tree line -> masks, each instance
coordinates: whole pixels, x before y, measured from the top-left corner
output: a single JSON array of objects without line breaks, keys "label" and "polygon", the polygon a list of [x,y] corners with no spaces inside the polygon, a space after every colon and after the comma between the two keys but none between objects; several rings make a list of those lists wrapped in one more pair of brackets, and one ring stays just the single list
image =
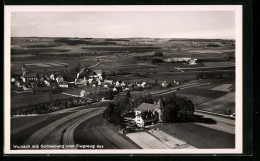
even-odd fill
[{"label": "tree line", "polygon": [[55,100],[48,102],[38,104],[30,105],[23,107],[17,109],[11,110],[11,115],[18,115],[35,114],[44,114],[60,110],[73,107],[90,104],[90,101],[86,99],[77,97],[72,98],[59,100]]}]

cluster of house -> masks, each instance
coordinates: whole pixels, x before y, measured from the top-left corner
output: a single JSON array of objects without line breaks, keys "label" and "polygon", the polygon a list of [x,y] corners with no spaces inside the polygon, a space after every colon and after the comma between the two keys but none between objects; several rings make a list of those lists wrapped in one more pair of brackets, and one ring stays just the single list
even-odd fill
[{"label": "cluster of house", "polygon": [[190,65],[195,65],[197,60],[196,58],[181,57],[171,57],[173,58],[168,58],[163,60],[163,61],[168,63],[177,62],[185,62],[185,64]]},{"label": "cluster of house", "polygon": [[30,90],[36,86],[36,84],[40,82],[42,86],[46,87],[50,87],[44,89],[48,90],[46,89],[50,89],[54,86],[52,85],[57,85],[62,88],[68,88],[68,83],[72,83],[70,82],[65,81],[61,75],[57,75],[53,74],[47,75],[47,74],[32,72],[28,71],[27,72],[24,64],[22,67],[22,73],[21,77],[22,81],[16,80],[14,79],[16,78],[11,78],[11,82],[14,86],[23,88],[23,90]]},{"label": "cluster of house", "polygon": [[[47,88],[52,89],[54,85],[56,85],[62,88],[68,88],[68,87],[73,85],[80,86],[88,86],[101,88],[110,89],[112,88],[113,92],[119,92],[131,90],[135,90],[147,88],[151,87],[152,84],[147,82],[142,82],[128,83],[124,81],[117,80],[117,81],[105,79],[105,81],[102,76],[102,70],[98,70],[90,71],[89,69],[85,68],[84,68],[77,74],[75,79],[65,80],[64,79],[61,75],[51,74],[48,75],[46,74],[27,71],[24,64],[22,67],[22,75],[21,77],[22,81],[15,80],[15,78],[12,78],[11,81],[12,84],[17,87],[22,87],[24,91],[33,89],[36,85],[36,84],[40,82],[41,83],[41,87],[45,87],[47,91]],[[166,87],[170,84],[165,81],[164,80],[161,84],[162,87]]]},{"label": "cluster of house", "polygon": [[129,122],[134,122],[137,126],[138,127],[144,127],[144,126],[152,124],[156,122],[156,121],[161,122],[163,122],[162,117],[162,112],[163,106],[161,100],[157,101],[155,101],[154,104],[144,103],[143,103],[138,107],[133,110],[135,111],[129,111],[134,113],[134,116],[130,117],[125,117],[123,118]]}]

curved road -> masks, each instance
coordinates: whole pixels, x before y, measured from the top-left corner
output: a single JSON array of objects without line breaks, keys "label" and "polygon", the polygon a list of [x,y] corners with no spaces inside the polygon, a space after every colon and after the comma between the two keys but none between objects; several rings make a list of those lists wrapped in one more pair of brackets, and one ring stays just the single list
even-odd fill
[{"label": "curved road", "polygon": [[77,148],[82,149],[81,147],[77,146],[77,144],[82,146],[95,145],[95,146],[100,145],[102,149],[137,149],[139,148],[136,144],[125,138],[120,134],[111,129],[107,126],[104,125],[104,120],[101,115],[105,108],[106,107],[96,107],[98,108],[81,109],[45,126],[33,133],[22,145],[38,145],[39,147],[52,146],[52,147],[47,149],[73,149]]},{"label": "curved road", "polygon": [[78,125],[79,123],[97,115],[101,114],[105,108],[106,107],[99,107],[97,108],[83,109],[71,114],[56,121],[42,128],[31,135],[24,143],[24,145],[65,145],[64,142],[67,143],[73,143],[73,138],[71,133],[73,132],[73,127]]},{"label": "curved road", "polygon": [[83,122],[77,127],[75,129],[74,133],[74,137],[73,137],[76,144],[85,145],[96,145],[94,146],[100,145],[105,149],[139,149],[139,147],[134,143],[128,140],[118,133],[114,131],[104,124],[104,120],[101,115],[99,115]]}]

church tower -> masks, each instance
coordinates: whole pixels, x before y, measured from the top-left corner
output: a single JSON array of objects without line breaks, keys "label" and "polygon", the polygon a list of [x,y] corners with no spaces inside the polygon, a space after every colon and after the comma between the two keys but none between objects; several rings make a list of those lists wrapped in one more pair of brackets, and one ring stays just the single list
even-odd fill
[{"label": "church tower", "polygon": [[25,64],[24,66],[23,64],[22,69],[22,75],[23,79],[26,74]]}]

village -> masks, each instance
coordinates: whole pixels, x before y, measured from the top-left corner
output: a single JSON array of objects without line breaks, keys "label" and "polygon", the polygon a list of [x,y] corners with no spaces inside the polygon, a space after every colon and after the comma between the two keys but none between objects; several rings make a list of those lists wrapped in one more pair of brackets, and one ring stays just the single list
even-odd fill
[{"label": "village", "polygon": [[[126,96],[131,100],[131,98],[127,95],[130,95],[130,91],[141,91],[147,89],[151,89],[154,85],[154,83],[148,82],[142,82],[128,83],[127,81],[117,80],[104,79],[103,76],[102,70],[93,70],[93,71],[89,68],[85,67],[80,70],[75,77],[74,81],[71,79],[64,79],[62,75],[58,75],[52,73],[49,75],[45,72],[40,73],[26,70],[26,65],[22,65],[22,74],[19,81],[12,77],[11,82],[12,92],[18,93],[43,93],[45,92],[60,93],[71,96],[75,98],[80,98],[85,102],[84,100],[91,100],[91,102],[100,102],[113,100],[120,100],[120,93],[126,92]],[[129,109],[128,109],[120,114],[124,119],[124,129],[130,129],[135,131],[136,129],[151,125],[157,122],[163,122],[162,115],[162,111],[163,106],[161,100],[150,100],[149,103],[142,103],[137,107],[133,108],[132,104]],[[107,96],[106,95],[100,99],[97,99],[101,97],[91,97],[93,91],[109,91]],[[171,87],[174,85],[167,83],[167,81],[163,81],[157,85],[161,88]],[[83,89],[77,94],[70,94],[70,90],[79,89]],[[174,81],[175,86],[179,85],[179,81]],[[54,111],[60,108],[54,108],[53,111]],[[27,115],[33,115],[28,113]],[[88,90],[85,89],[92,89]]]},{"label": "village", "polygon": [[[153,87],[151,82],[140,82],[130,83],[126,81],[120,80],[104,79],[103,76],[102,70],[92,70],[85,67],[80,70],[74,78],[69,78],[65,79],[61,74],[53,74],[47,75],[47,73],[43,72],[42,73],[29,71],[26,70],[26,65],[22,65],[22,75],[17,78],[11,78],[11,82],[12,92],[20,93],[25,92],[46,92],[51,91],[54,89],[60,88],[62,89],[80,87],[88,87],[93,88],[98,90],[103,89],[111,90],[116,93],[119,92],[123,92],[133,90],[139,90]],[[171,86],[173,86],[166,81],[161,81],[160,86],[165,88]],[[89,91],[82,91],[78,95],[83,98]],[[177,85],[181,82],[175,81],[174,82],[175,85]]]}]

